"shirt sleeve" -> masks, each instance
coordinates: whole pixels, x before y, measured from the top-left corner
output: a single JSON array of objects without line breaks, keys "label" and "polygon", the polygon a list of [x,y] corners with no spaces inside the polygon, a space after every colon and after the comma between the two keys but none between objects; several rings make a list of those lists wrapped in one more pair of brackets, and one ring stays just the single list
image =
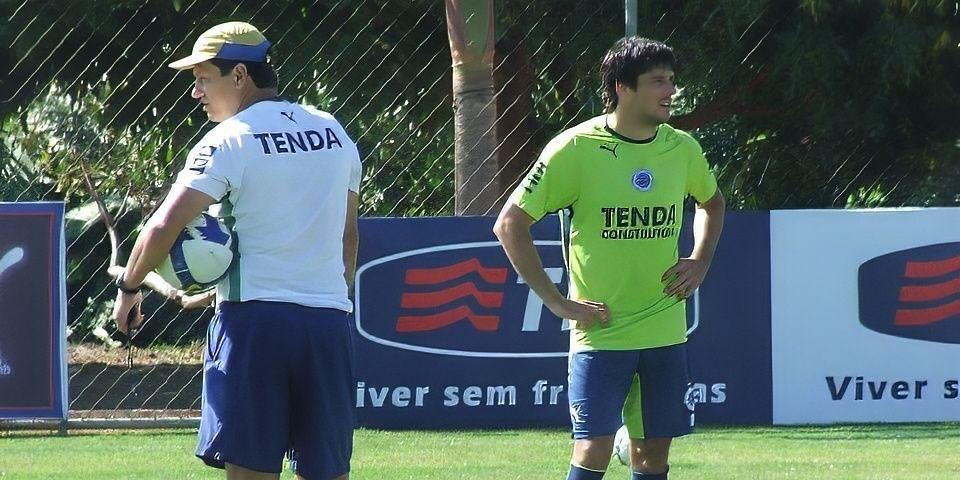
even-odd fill
[{"label": "shirt sleeve", "polygon": [[362,176],[362,166],[358,150],[354,145],[352,156],[352,160],[349,185],[349,190],[360,194],[360,184]]},{"label": "shirt sleeve", "polygon": [[699,204],[711,199],[717,193],[717,181],[709,165],[699,144],[695,144],[695,148],[690,160],[689,164],[687,180],[687,193],[693,196]]},{"label": "shirt sleeve", "polygon": [[318,116],[336,124],[337,136],[348,141],[351,146],[349,153],[350,159],[350,172],[348,189],[353,192],[360,194],[360,185],[362,178],[362,164],[359,153],[359,148],[345,129],[335,117],[328,112],[322,111],[311,105],[302,105],[303,108],[310,113]]},{"label": "shirt sleeve", "polygon": [[545,215],[570,206],[575,202],[579,194],[579,177],[575,160],[573,141],[567,138],[556,138],[547,145],[537,161],[515,190],[511,196],[511,202],[517,205],[534,219],[539,220]]},{"label": "shirt sleeve", "polygon": [[222,139],[208,134],[192,148],[188,155],[184,169],[178,174],[175,184],[197,190],[208,195],[218,201],[233,189],[240,187],[241,181],[242,165],[230,155],[230,144]]}]

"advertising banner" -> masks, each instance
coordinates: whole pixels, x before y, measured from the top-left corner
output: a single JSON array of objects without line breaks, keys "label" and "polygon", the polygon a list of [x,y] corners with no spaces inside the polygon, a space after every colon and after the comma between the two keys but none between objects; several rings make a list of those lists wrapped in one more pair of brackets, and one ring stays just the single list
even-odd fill
[{"label": "advertising banner", "polygon": [[[361,247],[355,286],[356,360],[357,372],[356,403],[360,425],[383,428],[455,428],[566,425],[566,355],[569,340],[562,321],[550,313],[515,273],[492,233],[493,219],[486,217],[450,218],[363,219],[360,224]],[[537,223],[532,233],[548,273],[559,286],[566,283],[556,217]]]},{"label": "advertising banner", "polygon": [[960,222],[960,209],[927,209],[808,211],[776,211],[771,213],[772,270],[772,315],[774,423],[960,421],[960,247],[956,227]]},{"label": "advertising banner", "polygon": [[65,353],[65,252],[63,232],[63,203],[0,203],[0,418],[65,418],[67,413],[67,399]]},{"label": "advertising banner", "polygon": [[[697,393],[696,421],[701,424],[770,424],[772,417],[770,319],[770,253],[769,216],[767,212],[731,212],[726,215],[724,230],[711,268],[693,303],[688,301],[688,350],[690,371]],[[685,239],[684,244],[692,246],[692,239]]]},{"label": "advertising banner", "polygon": [[[360,219],[361,243],[355,289],[356,352],[357,380],[355,399],[360,425],[379,428],[490,428],[568,426],[567,377],[568,326],[550,312],[516,274],[492,232],[494,218],[485,217]],[[769,219],[765,212],[732,215],[707,282],[688,304],[688,324],[690,328],[690,363],[697,403],[698,423],[770,423],[771,414],[769,304]],[[549,276],[565,292],[566,279],[556,217],[550,216],[533,226],[532,234]]]}]

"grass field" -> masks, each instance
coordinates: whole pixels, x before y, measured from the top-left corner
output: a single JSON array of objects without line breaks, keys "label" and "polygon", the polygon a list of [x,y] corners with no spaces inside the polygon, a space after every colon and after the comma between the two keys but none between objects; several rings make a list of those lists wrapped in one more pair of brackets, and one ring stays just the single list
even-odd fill
[{"label": "grass field", "polygon": [[[698,434],[677,440],[672,455],[671,479],[960,479],[960,424],[916,424],[822,427],[732,428],[701,428]],[[356,432],[352,479],[364,480],[445,479],[565,479],[571,439],[562,430],[530,430],[462,432],[392,432],[361,430]],[[67,437],[31,432],[0,433],[0,477],[4,479],[142,479],[223,478],[221,471],[208,468],[192,456],[196,434],[189,430],[76,432]],[[629,479],[628,470],[614,461],[605,479]],[[288,471],[282,478],[293,478]]]}]

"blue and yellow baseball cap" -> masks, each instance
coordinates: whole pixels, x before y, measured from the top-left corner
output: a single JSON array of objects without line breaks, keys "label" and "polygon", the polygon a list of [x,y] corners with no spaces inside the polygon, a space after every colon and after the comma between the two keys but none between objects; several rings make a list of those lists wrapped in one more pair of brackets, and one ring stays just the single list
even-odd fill
[{"label": "blue and yellow baseball cap", "polygon": [[194,44],[192,54],[169,64],[169,67],[179,70],[185,70],[205,61],[215,58],[231,60],[258,62],[266,62],[268,50],[271,44],[256,27],[244,22],[227,22],[213,27],[203,33]]}]

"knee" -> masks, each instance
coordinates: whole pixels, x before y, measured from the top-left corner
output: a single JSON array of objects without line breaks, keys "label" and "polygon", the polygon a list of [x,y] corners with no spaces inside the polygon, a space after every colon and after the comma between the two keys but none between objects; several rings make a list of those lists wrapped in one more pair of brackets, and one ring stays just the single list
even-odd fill
[{"label": "knee", "polygon": [[612,454],[614,436],[603,436],[576,440],[574,444],[572,463],[593,470],[606,470]]},{"label": "knee", "polygon": [[671,439],[651,439],[647,440],[631,440],[631,465],[635,471],[647,474],[657,474],[667,471],[668,467],[669,448]]}]

